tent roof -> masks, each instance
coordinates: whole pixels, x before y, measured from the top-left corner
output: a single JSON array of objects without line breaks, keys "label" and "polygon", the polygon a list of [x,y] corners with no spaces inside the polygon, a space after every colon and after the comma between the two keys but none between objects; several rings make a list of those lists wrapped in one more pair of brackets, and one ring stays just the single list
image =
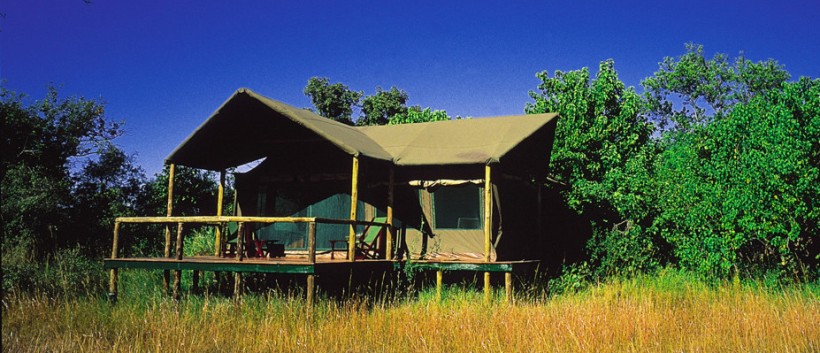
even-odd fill
[{"label": "tent roof", "polygon": [[[528,138],[537,132],[547,128],[557,115],[556,113],[540,114],[442,121],[438,122],[380,126],[360,127],[361,131],[385,149],[392,157],[395,165],[408,166],[466,164],[483,164],[500,163],[502,158]],[[542,147],[546,149],[551,145],[551,133],[548,141],[543,141]]]},{"label": "tent roof", "polygon": [[240,88],[181,144],[166,158],[166,163],[175,163],[202,169],[219,170],[237,166],[265,157],[283,146],[284,142],[328,141],[346,153],[355,156],[362,156],[379,160],[390,161],[391,157],[384,149],[356,128],[322,117],[304,109],[300,109],[258,94],[247,88]]},{"label": "tent roof", "polygon": [[204,169],[219,170],[237,166],[283,151],[293,154],[315,146],[331,145],[350,155],[392,162],[399,166],[466,165],[501,163],[505,156],[515,154],[514,160],[529,154],[525,149],[540,155],[534,160],[546,159],[551,148],[557,114],[553,113],[486,118],[480,118],[413,124],[361,127],[349,126],[265,97],[245,88],[240,88],[235,93],[166,158],[166,163],[174,163]]}]

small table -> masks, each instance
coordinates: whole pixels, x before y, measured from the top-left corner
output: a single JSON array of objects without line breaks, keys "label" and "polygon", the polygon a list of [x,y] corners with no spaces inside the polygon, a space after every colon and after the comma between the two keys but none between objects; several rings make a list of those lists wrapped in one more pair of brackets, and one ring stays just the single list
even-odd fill
[{"label": "small table", "polygon": [[277,244],[278,240],[265,240],[265,245],[267,252],[268,257],[272,258],[273,257],[285,257],[284,244]]},{"label": "small table", "polygon": [[[331,260],[334,259],[336,243],[345,243],[345,245],[348,241],[345,239],[331,239],[333,240],[329,240],[329,241],[331,245]],[[347,259],[347,255],[346,253],[346,257]]]}]

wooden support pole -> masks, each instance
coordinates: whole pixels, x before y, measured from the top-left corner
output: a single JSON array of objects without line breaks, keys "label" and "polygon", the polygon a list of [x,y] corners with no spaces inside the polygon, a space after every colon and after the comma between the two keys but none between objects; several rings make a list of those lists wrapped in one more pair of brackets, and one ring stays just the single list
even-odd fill
[{"label": "wooden support pole", "polygon": [[[109,299],[113,302],[116,302],[118,294],[118,269],[113,267],[110,271],[109,295]],[[111,258],[114,259],[118,258],[118,253],[119,233],[120,223],[116,221],[114,225],[113,240],[112,251]]]},{"label": "wooden support pole", "polygon": [[[168,187],[167,212],[166,216],[171,218],[173,210],[173,193],[175,169],[175,164],[171,163],[169,166]],[[164,258],[170,258],[171,244],[171,236],[170,223],[165,228],[165,241]],[[163,273],[163,288],[166,294],[169,292],[170,273],[167,269]]]},{"label": "wooden support pole", "polygon": [[310,222],[308,232],[308,258],[310,264],[315,264],[316,260],[316,222]]},{"label": "wooden support pole", "polygon": [[386,234],[385,251],[385,260],[392,260],[393,256],[393,240],[394,236],[393,219],[394,190],[395,174],[395,169],[392,165],[389,170],[388,189],[386,215],[386,222],[388,225]]},{"label": "wooden support pole", "polygon": [[241,281],[241,273],[239,272],[235,272],[234,275],[234,301],[237,302],[241,299],[242,290],[241,287],[242,286]]},{"label": "wooden support pole", "polygon": [[[217,201],[216,216],[222,216],[223,210],[224,187],[225,181],[225,170],[221,170],[220,172],[218,188]],[[220,224],[215,227],[215,255],[219,257],[223,257],[223,247],[222,232],[222,228],[224,224]]]},{"label": "wooden support pole", "polygon": [[438,302],[442,302],[443,278],[443,271],[441,270],[437,270],[436,273],[436,298]]},{"label": "wooden support pole", "polygon": [[242,261],[244,258],[244,222],[239,222],[237,230],[237,236],[236,255],[237,261]]},{"label": "wooden support pole", "polygon": [[[352,175],[351,188],[351,201],[350,220],[354,222],[357,218],[358,190],[359,164],[359,160],[357,156],[354,156],[353,159],[351,177]],[[352,224],[350,226],[348,244],[348,261],[355,261],[356,239],[356,226]]]},{"label": "wooden support pole", "polygon": [[514,301],[512,299],[513,294],[512,285],[512,273],[510,272],[505,272],[505,298],[507,303],[510,304]]},{"label": "wooden support pole", "polygon": [[[491,258],[491,244],[492,222],[492,190],[491,169],[490,165],[485,165],[485,178],[483,198],[484,204],[484,262],[490,262]],[[486,278],[489,275],[485,275]]]},{"label": "wooden support pole", "polygon": [[490,278],[490,272],[484,272],[484,285],[485,303],[489,304],[490,303],[492,294],[492,290]]},{"label": "wooden support pole", "polygon": [[308,308],[312,308],[314,304],[315,296],[315,274],[307,274],[306,293],[306,302]]},{"label": "wooden support pole", "polygon": [[[183,223],[178,223],[177,226],[176,249],[176,260],[182,260],[183,252]],[[175,270],[174,272],[173,295],[172,295],[174,300],[179,300],[181,292],[181,270]]]},{"label": "wooden support pole", "polygon": [[184,244],[183,239],[183,230],[184,224],[182,223],[178,223],[177,226],[176,249],[176,251],[175,256],[177,260],[182,260],[183,256],[183,248]]}]

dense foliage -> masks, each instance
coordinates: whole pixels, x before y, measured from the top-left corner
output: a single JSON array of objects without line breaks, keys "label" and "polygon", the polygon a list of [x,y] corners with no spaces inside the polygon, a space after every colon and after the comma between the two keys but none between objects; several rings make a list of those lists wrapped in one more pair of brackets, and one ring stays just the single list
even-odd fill
[{"label": "dense foliage", "polygon": [[[0,167],[0,183],[2,187],[2,263],[4,292],[14,287],[22,289],[37,288],[44,290],[63,288],[54,281],[69,281],[79,288],[90,288],[100,284],[102,275],[99,259],[110,251],[114,217],[122,216],[166,214],[168,169],[150,179],[134,163],[133,158],[120,149],[113,141],[123,133],[121,124],[106,117],[103,103],[79,97],[61,98],[55,88],[49,88],[44,99],[27,104],[26,97],[0,87],[0,115],[2,119],[2,163]],[[212,174],[187,168],[177,168],[175,186],[179,196],[174,200],[175,214],[187,215],[213,213],[216,185]],[[126,251],[158,252],[160,231],[125,231]]]},{"label": "dense foliage", "polygon": [[535,102],[526,104],[527,113],[554,111],[561,112],[551,164],[553,176],[568,187],[562,193],[565,202],[592,224],[593,233],[587,246],[592,267],[579,267],[569,272],[576,276],[581,268],[598,275],[627,274],[649,270],[665,263],[709,277],[768,276],[801,280],[818,277],[819,171],[820,81],[804,78],[788,83],[789,75],[776,61],[752,62],[740,56],[731,64],[724,53],[707,60],[701,46],[689,44],[686,53],[676,58],[665,58],[657,72],[642,82],[646,93],[640,96],[617,79],[612,60],[603,62],[596,77],[591,79],[587,69],[556,73],[554,78],[539,72],[539,92],[529,93]]}]

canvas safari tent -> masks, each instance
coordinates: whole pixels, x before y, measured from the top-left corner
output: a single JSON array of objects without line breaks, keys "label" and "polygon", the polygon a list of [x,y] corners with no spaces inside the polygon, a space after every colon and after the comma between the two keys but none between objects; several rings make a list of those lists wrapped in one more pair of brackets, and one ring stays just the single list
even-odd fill
[{"label": "canvas safari tent", "polygon": [[[558,114],[543,114],[457,120],[415,124],[361,127],[348,126],[260,95],[248,89],[240,89],[166,158],[168,163],[210,170],[221,171],[262,159],[261,163],[246,173],[236,174],[237,210],[243,216],[296,217],[314,217],[363,220],[384,219],[395,228],[380,240],[381,258],[406,258],[436,261],[497,261],[539,259],[549,251],[543,209],[543,185],[546,179]],[[303,223],[275,223],[256,226],[253,230],[256,237],[280,241],[289,252],[305,251],[307,232]],[[331,248],[331,242],[347,239],[350,226],[343,224],[323,224],[316,232],[316,251],[326,254]]]}]

